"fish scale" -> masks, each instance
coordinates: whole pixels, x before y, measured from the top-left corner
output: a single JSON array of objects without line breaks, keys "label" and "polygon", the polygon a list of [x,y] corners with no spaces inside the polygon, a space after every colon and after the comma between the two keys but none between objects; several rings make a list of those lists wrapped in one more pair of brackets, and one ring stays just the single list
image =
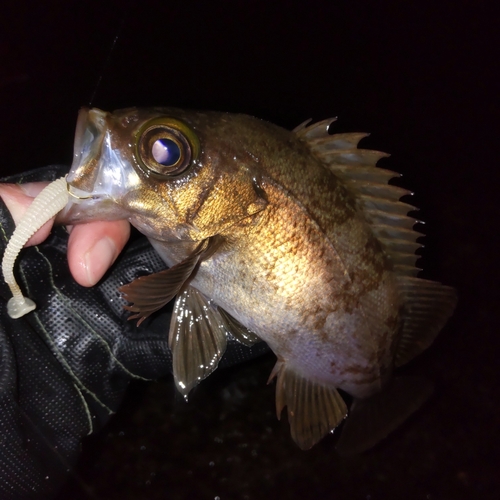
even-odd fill
[{"label": "fish scale", "polygon": [[[81,111],[75,141],[75,159],[68,177],[69,192],[83,199],[68,206],[59,218],[69,225],[93,220],[125,218],[146,235],[170,269],[132,282],[121,289],[131,303],[128,307],[141,322],[177,293],[169,338],[177,387],[186,398],[190,390],[218,366],[229,333],[248,345],[259,340],[266,341],[278,358],[270,378],[276,378],[276,407],[278,418],[286,405],[293,438],[301,448],[308,449],[342,422],[349,412],[338,388],[355,398],[340,443],[342,450],[363,450],[385,436],[426,400],[430,386],[393,378],[394,367],[409,361],[429,346],[456,306],[456,294],[452,288],[416,278],[415,255],[419,234],[412,229],[416,220],[406,215],[413,207],[398,200],[410,192],[386,183],[397,174],[374,166],[387,154],[357,148],[365,133],[330,135],[331,119],[314,124],[304,123],[291,132],[246,115],[161,108],[131,108],[110,113],[95,109]],[[163,160],[154,156],[156,141],[173,149]],[[370,435],[355,428],[365,423],[374,431]]]}]

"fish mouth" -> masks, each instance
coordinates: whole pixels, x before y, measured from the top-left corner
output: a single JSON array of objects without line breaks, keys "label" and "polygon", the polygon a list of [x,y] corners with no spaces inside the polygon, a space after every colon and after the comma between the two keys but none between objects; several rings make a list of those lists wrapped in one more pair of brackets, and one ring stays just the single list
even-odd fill
[{"label": "fish mouth", "polygon": [[74,203],[78,203],[84,200],[94,199],[98,199],[100,196],[88,192],[80,189],[73,186],[69,183],[67,183],[67,190],[70,197],[70,201]]},{"label": "fish mouth", "polygon": [[117,126],[111,114],[96,108],[80,108],[75,133],[73,162],[67,177],[68,191],[74,200],[110,198],[117,201],[131,189],[137,188],[141,182],[131,163],[130,155],[127,149],[123,150],[123,145],[116,145],[113,134]]},{"label": "fish mouth", "polygon": [[127,218],[129,213],[125,210],[123,202],[129,192],[140,187],[142,181],[133,167],[128,150],[116,145],[113,139],[113,135],[117,126],[111,114],[96,108],[91,109],[82,108],[79,112],[75,133],[73,162],[66,178],[67,189],[69,197],[68,205],[59,218],[70,223],[81,223],[93,220],[115,220]]},{"label": "fish mouth", "polygon": [[73,166],[84,163],[86,156],[95,155],[97,151],[102,145],[102,139],[108,123],[109,113],[97,108],[90,109],[86,107],[82,107],[79,111],[76,125],[74,143],[74,153]]},{"label": "fish mouth", "polygon": [[106,221],[123,219],[127,217],[123,211],[109,196],[99,193],[92,193],[76,187],[67,182],[66,186],[69,197],[68,202],[65,208],[59,212],[56,218],[56,223],[63,225],[72,225],[86,223],[96,221]]},{"label": "fish mouth", "polygon": [[67,178],[68,188],[68,192],[76,199],[80,199],[87,198],[95,194],[97,176],[99,172],[98,163],[98,158],[100,157],[105,140],[107,125],[108,113],[97,109],[89,109],[84,107],[79,111],[75,133],[73,161]]},{"label": "fish mouth", "polygon": [[83,146],[85,132],[88,122],[89,108],[83,106],[78,113],[77,122],[75,132],[74,144],[73,148],[74,152],[74,163],[80,159]]}]

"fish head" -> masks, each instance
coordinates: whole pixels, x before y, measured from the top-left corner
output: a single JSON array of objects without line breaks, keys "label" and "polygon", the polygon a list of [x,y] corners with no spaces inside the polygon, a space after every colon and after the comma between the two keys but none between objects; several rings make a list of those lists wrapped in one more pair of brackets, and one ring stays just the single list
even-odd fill
[{"label": "fish head", "polygon": [[80,110],[75,137],[74,158],[67,182],[72,201],[59,218],[66,223],[80,223],[95,220],[127,219],[146,236],[163,242],[183,240],[200,241],[222,232],[229,227],[261,211],[266,205],[254,159],[238,140],[238,127],[227,125],[233,115],[218,113],[191,112],[170,108],[129,108],[109,113],[96,108]]}]

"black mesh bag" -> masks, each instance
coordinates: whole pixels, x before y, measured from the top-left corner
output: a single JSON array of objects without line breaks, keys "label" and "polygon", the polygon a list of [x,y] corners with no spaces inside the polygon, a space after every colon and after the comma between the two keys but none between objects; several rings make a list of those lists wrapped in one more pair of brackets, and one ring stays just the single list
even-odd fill
[{"label": "black mesh bag", "polygon": [[[37,303],[36,310],[20,319],[12,320],[6,312],[6,303],[11,294],[5,282],[0,284],[1,302],[0,341],[0,499],[49,498],[55,495],[68,476],[79,455],[82,439],[102,427],[118,408],[130,379],[152,380],[165,376],[171,372],[171,355],[167,343],[170,312],[161,311],[138,327],[134,321],[127,321],[128,312],[122,308],[125,303],[117,288],[139,276],[159,271],[165,266],[144,237],[129,244],[105,278],[96,287],[86,288],[76,284],[69,271],[66,258],[67,235],[63,228],[56,228],[43,244],[23,250],[16,264],[16,275],[23,292]],[[263,342],[250,349],[229,338],[227,351],[220,365],[225,366],[247,360],[267,350]],[[7,182],[53,181],[69,170],[62,166],[51,166],[1,180]],[[15,225],[4,204],[0,200],[0,258]]]}]

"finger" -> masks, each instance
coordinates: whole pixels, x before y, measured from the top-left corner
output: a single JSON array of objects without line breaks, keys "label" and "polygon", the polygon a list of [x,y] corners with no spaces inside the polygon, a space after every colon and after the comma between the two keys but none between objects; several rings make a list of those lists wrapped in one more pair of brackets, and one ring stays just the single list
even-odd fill
[{"label": "finger", "polygon": [[130,235],[130,225],[126,220],[107,222],[95,222],[74,226],[69,237],[68,248],[68,260],[71,272],[76,281],[83,286],[93,286],[100,280],[119,255]]},{"label": "finger", "polygon": [[[46,182],[35,182],[37,183],[17,184],[0,184],[0,196],[7,207],[16,225],[19,223],[27,209],[32,204],[33,200],[48,183]],[[45,240],[49,234],[55,218],[53,218],[44,224],[28,241],[25,246],[30,246],[39,244]]]}]

